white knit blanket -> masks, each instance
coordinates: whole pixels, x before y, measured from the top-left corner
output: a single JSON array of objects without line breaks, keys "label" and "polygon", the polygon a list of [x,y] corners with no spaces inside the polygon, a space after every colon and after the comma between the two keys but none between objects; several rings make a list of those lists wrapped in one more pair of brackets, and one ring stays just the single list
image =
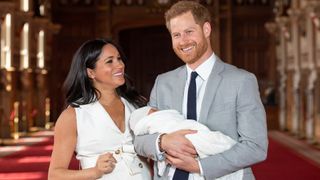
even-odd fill
[{"label": "white knit blanket", "polygon": [[[218,131],[211,131],[204,125],[194,120],[189,120],[184,118],[178,111],[174,110],[163,110],[152,113],[149,115],[147,115],[151,107],[144,107],[134,111],[131,115],[130,120],[130,127],[133,131],[135,135],[141,135],[157,133],[170,133],[179,130],[186,129],[197,130],[197,133],[185,135],[191,141],[195,148],[198,154],[200,159],[212,155],[220,153],[227,150],[237,143],[234,140]],[[241,180],[243,176],[243,170],[239,170],[235,172],[221,177],[217,180]],[[166,164],[158,161],[158,173],[161,177],[164,172]],[[193,174],[196,179],[205,179],[198,174]]]}]

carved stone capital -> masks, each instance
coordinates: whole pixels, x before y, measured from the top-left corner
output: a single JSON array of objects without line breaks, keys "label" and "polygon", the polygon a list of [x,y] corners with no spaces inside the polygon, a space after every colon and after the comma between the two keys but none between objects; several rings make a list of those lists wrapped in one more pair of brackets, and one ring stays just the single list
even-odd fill
[{"label": "carved stone capital", "polygon": [[295,8],[289,8],[287,12],[291,19],[295,21],[298,21],[301,16],[303,13],[301,9]]},{"label": "carved stone capital", "polygon": [[315,27],[320,28],[320,2],[316,1],[317,2],[312,1],[312,3],[310,2],[305,8],[305,13],[307,18],[310,18]]},{"label": "carved stone capital", "polygon": [[310,0],[303,2],[305,3],[305,7],[304,5],[305,9],[313,10],[311,9],[318,9],[319,11],[320,4],[319,0]]},{"label": "carved stone capital", "polygon": [[280,28],[281,34],[283,34],[284,37],[288,40],[289,40],[291,35],[288,29],[289,29],[289,18],[284,16],[280,16],[282,17],[276,17],[276,22]]},{"label": "carved stone capital", "polygon": [[279,28],[278,27],[276,23],[274,22],[267,22],[266,24],[265,22],[265,27],[268,32],[273,35],[276,35],[278,31]]},{"label": "carved stone capital", "polygon": [[287,25],[289,21],[288,17],[284,16],[279,16],[281,17],[277,17],[275,18],[275,22],[281,26],[287,26]]}]

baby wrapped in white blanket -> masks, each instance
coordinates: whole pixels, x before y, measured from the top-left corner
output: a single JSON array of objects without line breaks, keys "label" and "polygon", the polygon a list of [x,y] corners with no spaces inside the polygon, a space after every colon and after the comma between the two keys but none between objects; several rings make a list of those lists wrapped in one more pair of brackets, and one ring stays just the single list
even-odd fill
[{"label": "baby wrapped in white blanket", "polygon": [[[159,133],[170,133],[179,130],[186,129],[197,130],[197,133],[193,134],[187,134],[185,138],[189,139],[194,146],[198,154],[200,159],[212,155],[225,151],[232,147],[237,142],[218,131],[211,131],[204,125],[194,120],[189,120],[184,118],[178,111],[174,110],[164,110],[153,112],[155,109],[147,106],[138,109],[133,112],[130,117],[130,127],[133,131],[135,135],[141,135]],[[217,180],[238,180],[242,179],[243,175],[243,171],[242,169],[227,175],[221,177]],[[164,161],[158,161],[158,173],[161,177],[163,175],[166,165]],[[199,180],[204,178],[199,174],[193,173],[194,177]]]}]

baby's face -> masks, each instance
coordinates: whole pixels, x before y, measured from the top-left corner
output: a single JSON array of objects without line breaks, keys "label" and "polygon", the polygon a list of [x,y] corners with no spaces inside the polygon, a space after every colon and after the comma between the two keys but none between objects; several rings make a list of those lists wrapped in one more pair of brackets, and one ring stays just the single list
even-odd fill
[{"label": "baby's face", "polygon": [[159,111],[157,109],[153,108],[151,108],[148,113],[148,115],[152,114],[154,112]]}]

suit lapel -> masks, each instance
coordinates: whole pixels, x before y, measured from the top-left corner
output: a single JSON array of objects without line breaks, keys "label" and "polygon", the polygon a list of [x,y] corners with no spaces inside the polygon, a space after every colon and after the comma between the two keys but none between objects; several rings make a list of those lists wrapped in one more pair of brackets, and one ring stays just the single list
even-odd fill
[{"label": "suit lapel", "polygon": [[223,71],[224,67],[224,63],[216,56],[216,61],[214,65],[211,73],[208,79],[204,96],[202,103],[199,121],[200,122],[204,124],[206,123],[208,114],[210,107],[213,102],[219,85],[222,78],[219,74]]},{"label": "suit lapel", "polygon": [[175,78],[173,82],[174,82],[173,89],[172,106],[173,106],[172,108],[177,110],[182,113],[182,106],[184,91],[184,89],[187,77],[186,79],[186,75],[187,73],[186,71],[186,66],[183,66],[179,72],[178,72],[176,77],[173,78]]}]

